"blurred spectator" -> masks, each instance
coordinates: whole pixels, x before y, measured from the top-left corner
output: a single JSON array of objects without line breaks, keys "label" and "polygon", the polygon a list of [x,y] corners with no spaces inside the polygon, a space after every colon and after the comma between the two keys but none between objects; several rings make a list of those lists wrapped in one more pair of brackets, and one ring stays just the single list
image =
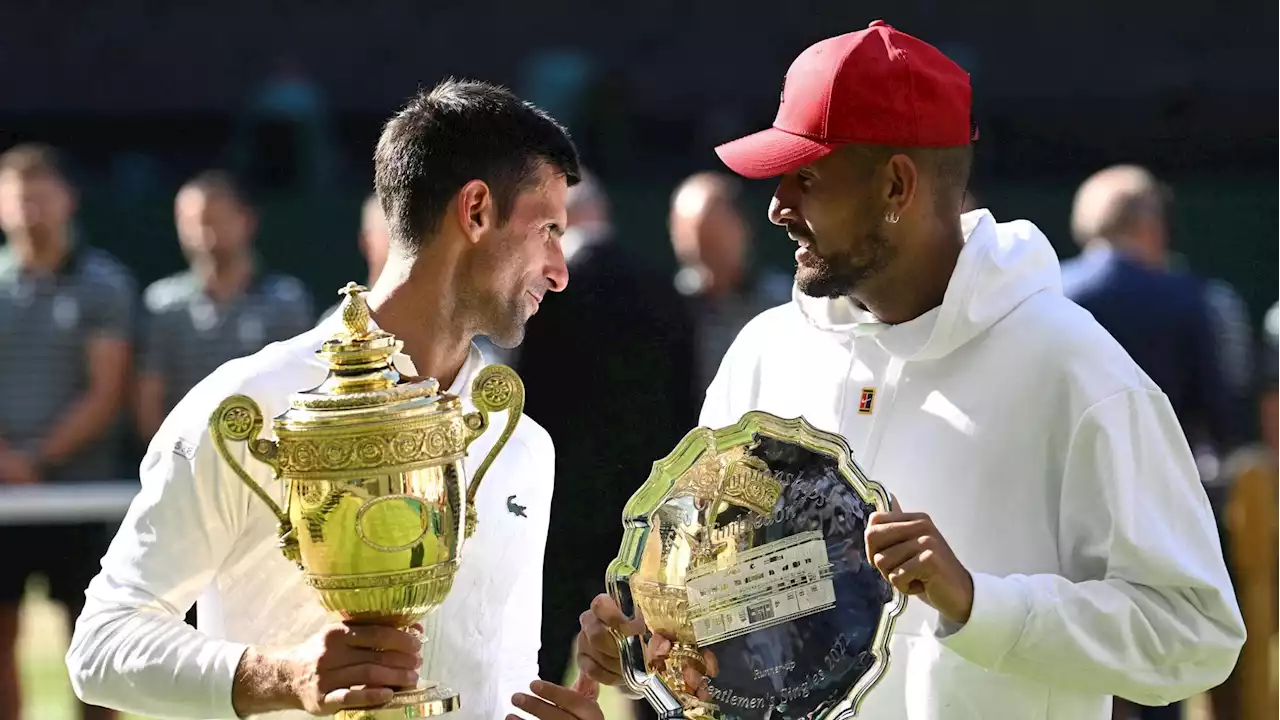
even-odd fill
[{"label": "blurred spectator", "polygon": [[[358,238],[358,245],[367,267],[367,276],[365,287],[372,288],[376,282],[386,262],[389,244],[388,226],[384,212],[376,195],[369,195],[362,206],[361,226]],[[341,299],[325,310],[321,315],[321,320],[329,316],[341,306]]]},{"label": "blurred spectator", "polygon": [[[1257,389],[1256,353],[1257,345],[1247,305],[1233,285],[1219,278],[1202,278],[1190,268],[1185,257],[1179,253],[1168,252],[1164,263],[1168,268],[1190,276],[1201,284],[1211,327],[1215,336],[1215,349],[1224,384],[1222,390],[1226,394],[1232,427],[1238,434],[1235,438],[1235,444],[1239,444],[1252,437],[1256,437],[1254,401]],[[1210,480],[1217,475],[1217,463],[1213,462],[1203,469]]]},{"label": "blurred spectator", "polygon": [[622,529],[618,511],[648,475],[653,462],[669,453],[686,432],[696,426],[697,406],[692,391],[692,330],[677,296],[656,272],[649,272],[614,240],[607,199],[594,178],[587,176],[569,192],[567,229],[562,242],[570,277],[566,291],[546,298],[531,322],[514,363],[527,388],[526,413],[548,430],[556,445],[556,477],[550,534],[546,548],[541,676],[560,682],[569,664],[571,643],[578,630],[578,615],[599,591],[602,571],[618,552]]},{"label": "blurred spectator", "polygon": [[741,182],[724,173],[706,172],[688,177],[672,195],[669,220],[670,237],[680,268],[675,279],[675,286],[691,305],[697,339],[697,389],[700,397],[713,378],[728,347],[746,323],[764,310],[790,301],[793,282],[790,276],[752,266],[751,257],[751,228],[739,204]]},{"label": "blurred spectator", "polygon": [[1092,313],[1168,396],[1193,448],[1203,447],[1207,443],[1220,455],[1238,444],[1240,432],[1234,422],[1230,393],[1224,392],[1226,386],[1220,361],[1216,331],[1202,284],[1191,274],[1169,270],[1168,256],[1167,190],[1146,170],[1133,166],[1115,166],[1094,174],[1078,189],[1073,206],[1072,233],[1083,252],[1062,264],[1064,291]]},{"label": "blurred spectator", "polygon": [[1218,278],[1209,278],[1204,281],[1203,290],[1216,340],[1215,344],[1224,382],[1224,391],[1230,393],[1230,401],[1233,414],[1233,426],[1245,433],[1244,424],[1252,422],[1255,415],[1253,408],[1256,391],[1256,343],[1247,306],[1242,297],[1230,283]]},{"label": "blurred spectator", "polygon": [[314,326],[312,303],[302,282],[290,276],[262,272],[252,247],[257,220],[247,200],[230,175],[214,171],[197,176],[182,187],[175,200],[176,227],[182,249],[190,265],[189,269],[154,283],[145,290],[146,328],[140,364],[137,404],[138,431],[144,439],[152,437],[167,414],[192,387],[226,361],[256,352],[269,343],[287,339]]},{"label": "blurred spectator", "polygon": [[[8,241],[0,250],[0,431],[0,484],[56,483],[66,481],[98,481],[112,478],[116,468],[119,420],[128,382],[136,286],[130,272],[108,253],[90,246],[71,230],[76,198],[50,147],[23,144],[0,155],[0,227]],[[46,578],[51,598],[65,606],[72,620],[81,612],[85,591],[110,540],[111,528],[101,523],[65,525],[0,526],[0,546],[9,549],[0,572],[0,717],[16,720],[21,712],[15,652],[20,607],[27,578],[38,573]],[[83,718],[110,718],[116,715],[101,708],[82,706]]]},{"label": "blurred spectator", "polygon": [[1280,460],[1280,301],[1267,310],[1266,318],[1262,321],[1262,366],[1261,370],[1262,396],[1262,441],[1276,458]]}]

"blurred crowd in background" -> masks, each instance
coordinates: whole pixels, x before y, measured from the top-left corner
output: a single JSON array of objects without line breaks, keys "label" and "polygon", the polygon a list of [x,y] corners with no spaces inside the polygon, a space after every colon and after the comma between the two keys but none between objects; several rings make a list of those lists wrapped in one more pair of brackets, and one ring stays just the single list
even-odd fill
[{"label": "blurred crowd in background", "polygon": [[[137,110],[132,124],[104,90],[84,90],[101,112],[68,111],[29,78],[18,85],[31,107],[0,103],[0,439],[0,505],[5,485],[134,480],[144,446],[182,395],[220,364],[307,330],[336,306],[336,290],[350,279],[372,285],[386,257],[386,225],[368,181],[373,136],[392,106],[343,113],[328,97],[336,88],[350,99],[372,78],[319,79],[291,56],[279,61],[236,113],[194,113],[197,93],[183,86],[181,114]],[[831,29],[815,20],[750,63],[781,66],[749,84],[773,85],[757,96],[735,91],[736,75],[711,104],[696,93],[706,69],[681,86],[679,64],[665,58],[658,67],[673,84],[671,113],[631,113],[639,98],[659,96],[599,53],[566,44],[535,52],[496,76],[567,124],[592,172],[572,191],[564,247],[571,278],[566,291],[545,301],[521,347],[508,350],[481,342],[490,359],[514,365],[529,389],[527,410],[557,441],[557,481],[546,557],[542,673],[553,680],[566,673],[578,616],[598,591],[621,534],[618,512],[653,464],[696,424],[703,392],[737,331],[757,313],[791,300],[790,246],[783,232],[765,228],[768,183],[745,183],[718,170],[711,149],[773,107],[787,57]],[[1202,84],[1171,91],[1129,46],[1132,71],[1106,80],[1130,93],[1090,99],[1115,105],[1115,127],[1087,112],[1056,148],[1021,140],[1016,92],[993,93],[968,204],[1005,220],[1024,217],[1041,226],[1062,252],[1064,290],[1094,315],[1169,395],[1199,460],[1250,633],[1237,673],[1211,697],[1215,720],[1276,716],[1277,527],[1276,284],[1275,104],[1235,113],[1231,131],[1200,124]],[[0,543],[11,551],[0,568],[0,720],[20,719],[18,613],[34,578],[74,617],[116,524],[0,525]],[[941,46],[981,79],[1001,73],[981,64],[980,39]],[[902,28],[927,38],[947,20],[916,9]],[[1073,91],[1026,87],[1027,101],[1049,110]],[[1116,717],[1179,717],[1180,709],[1135,709],[1120,703]],[[407,96],[414,88],[383,79],[363,97]],[[1143,136],[1126,117],[1136,102],[1153,119]],[[467,63],[410,72],[423,85]],[[1057,37],[1047,8],[1032,37]],[[26,8],[28,24],[48,23],[47,9]],[[860,12],[839,21],[852,30],[870,19]],[[1180,67],[1194,76],[1196,45]],[[1050,113],[1038,130],[1063,124]],[[1237,47],[1211,56],[1225,64]]]}]

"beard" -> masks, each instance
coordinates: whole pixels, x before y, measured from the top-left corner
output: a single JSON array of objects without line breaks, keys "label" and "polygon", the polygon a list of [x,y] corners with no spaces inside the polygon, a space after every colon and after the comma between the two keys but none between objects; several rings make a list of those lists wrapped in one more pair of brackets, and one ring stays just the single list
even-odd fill
[{"label": "beard", "polygon": [[504,316],[500,322],[496,323],[493,331],[488,335],[488,339],[495,345],[503,349],[513,349],[517,347],[523,342],[526,332],[525,319],[514,315]]},{"label": "beard", "polygon": [[526,334],[526,325],[531,315],[528,305],[528,280],[519,273],[513,263],[519,238],[512,228],[496,228],[481,243],[478,251],[466,254],[458,271],[460,282],[457,312],[465,317],[476,336],[485,338],[494,345],[503,349],[514,349],[522,343]]},{"label": "beard", "polygon": [[799,290],[810,297],[831,299],[853,295],[856,289],[885,268],[894,254],[882,224],[871,227],[854,245],[854,249],[819,254],[814,243],[810,242],[808,261],[797,265],[795,280]]},{"label": "beard", "polygon": [[526,324],[529,319],[521,298],[517,298],[491,302],[484,315],[487,328],[487,338],[495,345],[504,349],[512,349],[517,347],[523,342],[526,332]]}]

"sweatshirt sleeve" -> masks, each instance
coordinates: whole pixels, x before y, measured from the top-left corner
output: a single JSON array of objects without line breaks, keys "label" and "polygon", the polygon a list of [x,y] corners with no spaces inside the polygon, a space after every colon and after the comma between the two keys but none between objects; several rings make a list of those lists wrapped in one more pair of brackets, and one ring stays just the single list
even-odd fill
[{"label": "sweatshirt sleeve", "polygon": [[233,677],[246,645],[211,638],[185,623],[185,614],[208,584],[238,535],[249,498],[236,477],[220,477],[221,463],[207,441],[194,451],[183,441],[155,441],[141,467],[142,487],[102,562],[102,571],[89,584],[84,608],[76,623],[66,661],[75,695],[87,703],[146,716],[174,718],[237,718],[232,706]]},{"label": "sweatshirt sleeve", "polygon": [[700,426],[715,428],[725,427],[738,421],[742,413],[734,414],[735,406],[750,405],[749,399],[756,397],[756,383],[743,383],[743,377],[751,375],[749,364],[743,357],[743,334],[740,334],[731,346],[722,360],[717,372],[706,390],[698,421]]},{"label": "sweatshirt sleeve", "polygon": [[1112,396],[1089,408],[1075,427],[1068,447],[1058,520],[1061,574],[993,576],[975,572],[972,614],[965,626],[939,626],[940,642],[973,663],[988,669],[1082,691],[1119,696],[1146,705],[1165,705],[1217,686],[1231,673],[1245,638],[1243,622],[1227,572],[1216,527],[1190,450],[1167,398],[1158,391],[1135,388]]}]

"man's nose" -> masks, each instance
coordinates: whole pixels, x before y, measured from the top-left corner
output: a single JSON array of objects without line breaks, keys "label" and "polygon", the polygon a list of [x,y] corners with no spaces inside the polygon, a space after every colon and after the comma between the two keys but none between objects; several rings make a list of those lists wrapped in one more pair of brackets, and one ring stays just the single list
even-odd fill
[{"label": "man's nose", "polygon": [[554,292],[561,292],[567,287],[569,276],[567,265],[562,251],[557,247],[549,261],[545,271],[545,276],[549,284],[548,289]]},{"label": "man's nose", "polygon": [[774,225],[786,225],[798,222],[800,218],[795,197],[795,182],[785,176],[780,181],[771,200],[768,212],[768,218]]}]

